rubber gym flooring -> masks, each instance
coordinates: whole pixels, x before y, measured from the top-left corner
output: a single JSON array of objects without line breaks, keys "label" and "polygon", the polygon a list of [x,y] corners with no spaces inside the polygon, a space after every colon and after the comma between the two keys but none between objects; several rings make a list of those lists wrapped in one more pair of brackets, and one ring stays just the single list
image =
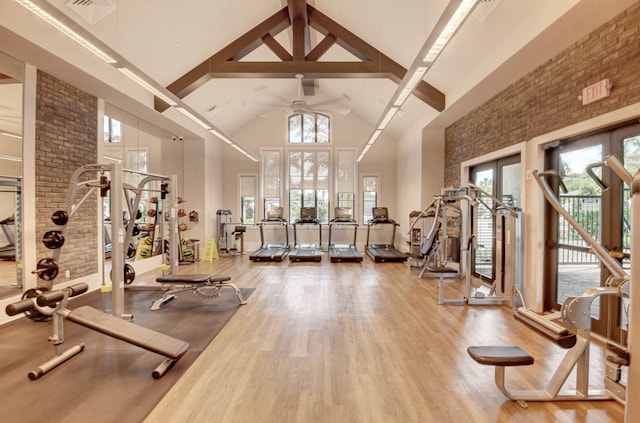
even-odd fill
[{"label": "rubber gym flooring", "polygon": [[[188,291],[178,294],[178,298],[158,311],[149,311],[150,303],[162,295],[162,291],[125,291],[125,312],[134,314],[134,323],[191,343],[189,350],[162,379],[152,379],[151,371],[162,361],[163,357],[67,321],[64,325],[65,343],[59,346],[59,353],[79,343],[85,343],[85,350],[34,382],[28,379],[28,373],[55,355],[55,347],[47,341],[53,330],[52,321],[36,322],[23,317],[0,327],[0,391],[2,420],[6,422],[115,422],[137,422],[143,419],[231,318],[241,306],[231,289],[222,289],[220,297],[213,299],[203,298]],[[69,310],[85,304],[102,310],[103,300],[99,291],[70,300]],[[254,289],[242,289],[246,299]]]}]

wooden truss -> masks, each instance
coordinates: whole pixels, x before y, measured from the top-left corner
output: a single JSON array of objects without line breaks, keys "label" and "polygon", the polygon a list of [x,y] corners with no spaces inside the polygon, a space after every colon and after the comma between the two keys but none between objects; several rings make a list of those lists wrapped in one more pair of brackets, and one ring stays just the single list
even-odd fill
[{"label": "wooden truss", "polygon": [[[314,78],[387,78],[399,83],[407,73],[406,69],[354,34],[308,4],[306,0],[288,0],[288,5],[253,28],[167,86],[167,89],[182,99],[213,78],[293,78],[298,74],[304,75],[303,85],[304,95],[313,95],[315,87]],[[411,93],[439,112],[445,109],[445,97],[443,93],[422,80]],[[335,43],[356,57],[360,61],[318,61]],[[240,61],[247,55],[262,45],[267,46],[281,61],[266,62]],[[274,37],[291,25],[293,34],[292,53],[283,47]],[[310,26],[325,37],[312,48],[310,37]],[[155,109],[161,112],[167,109],[169,105],[155,97]]]}]

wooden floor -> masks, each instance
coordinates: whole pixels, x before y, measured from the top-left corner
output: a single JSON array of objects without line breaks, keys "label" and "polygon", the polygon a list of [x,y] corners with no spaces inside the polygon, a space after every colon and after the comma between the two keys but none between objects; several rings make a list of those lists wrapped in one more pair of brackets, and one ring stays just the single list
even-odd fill
[{"label": "wooden floor", "polygon": [[[520,345],[536,358],[536,365],[507,369],[507,386],[518,388],[543,388],[565,351],[513,319],[511,310],[505,307],[436,305],[437,291],[434,280],[422,279],[404,263],[374,263],[366,257],[363,263],[330,263],[326,255],[321,263],[251,263],[246,256],[181,267],[182,273],[205,272],[230,274],[239,287],[256,288],[247,305],[242,307],[148,417],[147,422],[454,422],[623,422],[624,408],[614,401],[529,403],[527,410],[506,399],[494,385],[492,367],[479,365],[466,354],[469,345]],[[603,355],[600,347],[592,346],[591,385],[601,388],[603,377]]]}]

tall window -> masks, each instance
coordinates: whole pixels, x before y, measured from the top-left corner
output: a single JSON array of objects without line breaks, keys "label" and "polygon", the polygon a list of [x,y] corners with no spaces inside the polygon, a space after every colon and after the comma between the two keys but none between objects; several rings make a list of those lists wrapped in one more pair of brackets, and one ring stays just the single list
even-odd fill
[{"label": "tall window", "polygon": [[355,162],[356,154],[355,150],[337,150],[336,155],[337,155],[336,162],[337,164],[336,169],[337,193],[338,207],[344,207],[352,210],[352,216],[355,216],[354,210],[355,206],[354,204],[356,181],[356,160]]},{"label": "tall window", "polygon": [[122,141],[122,127],[121,122],[117,120],[105,115],[104,118],[104,136],[103,141],[106,143],[118,143]]},{"label": "tall window", "polygon": [[289,116],[288,125],[289,143],[329,143],[330,137],[330,121],[329,116],[319,113],[299,113]]},{"label": "tall window", "polygon": [[300,217],[300,211],[302,207],[315,207],[318,219],[323,223],[328,223],[329,217],[329,202],[330,156],[329,151],[324,150],[312,151],[295,151],[291,150],[288,155],[289,183],[289,219],[292,221]]},{"label": "tall window", "polygon": [[281,154],[280,150],[262,150],[262,177],[263,203],[263,218],[266,218],[268,212],[274,207],[281,206]]},{"label": "tall window", "polygon": [[256,177],[253,175],[240,175],[240,187],[241,209],[241,222],[245,224],[255,224],[255,202],[256,196],[255,192],[256,182]]},{"label": "tall window", "polygon": [[378,202],[379,180],[378,176],[369,175],[367,176],[363,176],[362,180],[363,206],[363,222],[367,222],[373,218],[372,209],[377,206]]}]

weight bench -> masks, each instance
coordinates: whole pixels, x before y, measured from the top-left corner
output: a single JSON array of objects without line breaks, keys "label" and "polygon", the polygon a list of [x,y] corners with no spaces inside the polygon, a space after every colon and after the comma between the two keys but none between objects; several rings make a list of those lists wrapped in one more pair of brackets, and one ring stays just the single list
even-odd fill
[{"label": "weight bench", "polygon": [[214,276],[207,274],[185,274],[183,275],[167,275],[156,278],[157,282],[168,285],[173,285],[179,287],[168,291],[159,299],[152,302],[151,310],[158,310],[169,302],[176,298],[177,293],[190,290],[195,294],[199,295],[205,298],[211,298],[220,297],[220,288],[232,288],[241,305],[246,304],[246,300],[243,296],[241,290],[234,283],[230,282],[231,276]]},{"label": "weight bench", "polygon": [[[163,334],[107,314],[89,306],[82,306],[76,309],[72,310],[66,308],[69,298],[88,291],[87,283],[79,283],[60,290],[41,293],[37,296],[26,299],[7,305],[6,313],[11,316],[36,310],[43,314],[53,318],[53,334],[48,339],[56,346],[64,343],[64,319],[66,318],[72,322],[163,356],[165,360],[153,370],[152,375],[156,379],[161,377],[172,368],[175,363],[186,353],[189,347],[189,343]],[[46,362],[28,374],[29,379],[34,380],[83,351],[85,344],[81,343],[70,348]]]},{"label": "weight bench", "polygon": [[495,366],[495,383],[499,390],[507,397],[512,400],[517,401],[520,405],[524,407],[526,403],[519,396],[516,398],[514,393],[507,390],[505,386],[505,367],[512,366],[522,366],[534,364],[534,358],[518,346],[471,346],[467,348],[468,354],[479,364]]},{"label": "weight bench", "polygon": [[445,286],[448,284],[453,283],[461,277],[457,269],[449,267],[424,267],[420,273],[419,277],[438,277],[438,282],[437,286],[439,291],[439,295],[437,304],[441,305],[444,304],[464,304],[466,300],[463,298],[447,299],[445,295]]},{"label": "weight bench", "polygon": [[[471,346],[467,348],[468,354],[479,364],[495,366],[495,383],[499,390],[508,398],[517,402],[523,408],[527,407],[527,401],[562,401],[607,400],[616,399],[608,386],[602,389],[590,389],[589,384],[590,316],[589,312],[591,304],[596,295],[579,297],[570,297],[565,301],[561,315],[564,322],[577,331],[575,334],[563,326],[521,307],[516,314],[516,318],[551,339],[559,346],[568,350],[544,389],[510,390],[505,387],[505,367],[521,366],[534,364],[534,358],[518,346]],[[576,380],[575,388],[561,390],[574,368]]]}]

